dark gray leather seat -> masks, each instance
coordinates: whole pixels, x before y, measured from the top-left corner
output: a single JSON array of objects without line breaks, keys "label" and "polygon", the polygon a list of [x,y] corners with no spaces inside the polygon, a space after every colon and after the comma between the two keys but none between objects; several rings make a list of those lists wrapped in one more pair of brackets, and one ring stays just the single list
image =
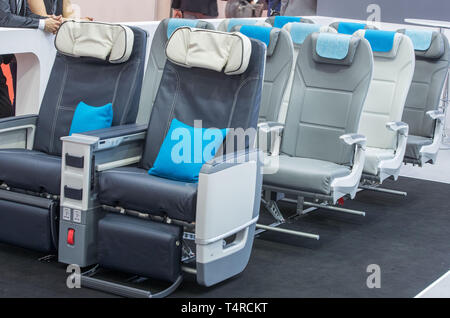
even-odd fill
[{"label": "dark gray leather seat", "polygon": [[58,195],[60,194],[61,168],[61,157],[51,156],[41,152],[22,149],[0,149],[0,179],[6,182],[10,187],[28,190],[41,193],[48,193]]},{"label": "dark gray leather seat", "polygon": [[153,215],[167,216],[171,218],[189,222],[195,221],[195,215],[197,196],[197,184],[183,182],[161,178],[155,176],[149,175],[147,171],[143,169],[135,167],[126,167],[106,171],[102,173],[99,184],[100,188],[99,195],[102,199],[102,203],[112,206],[118,206],[137,211],[147,211]]},{"label": "dark gray leather seat", "polygon": [[114,64],[91,57],[74,57],[58,52],[53,67],[38,117],[33,149],[0,149],[0,181],[10,186],[31,191],[48,193],[54,195],[60,195],[61,154],[62,144],[60,138],[69,134],[73,115],[78,103],[82,101],[92,106],[103,105],[112,102],[114,111],[113,126],[134,123],[136,119],[140,94],[142,85],[143,71],[145,60],[147,33],[142,29],[130,27],[134,34],[134,41],[131,55],[125,63]]},{"label": "dark gray leather seat", "polygon": [[99,174],[99,199],[102,204],[116,206],[141,211],[154,215],[166,215],[175,219],[191,222],[195,221],[197,189],[197,184],[191,184],[169,180],[148,175],[148,171],[153,165],[171,122],[175,118],[189,125],[194,126],[194,121],[201,119],[203,128],[213,127],[222,129],[228,127],[240,127],[244,129],[257,126],[261,90],[260,81],[263,71],[260,66],[264,64],[265,52],[262,42],[252,40],[252,53],[248,68],[243,74],[230,76],[224,73],[202,68],[187,68],[176,64],[168,60],[165,65],[155,102],[152,109],[143,157],[138,167],[134,168],[119,168]]}]

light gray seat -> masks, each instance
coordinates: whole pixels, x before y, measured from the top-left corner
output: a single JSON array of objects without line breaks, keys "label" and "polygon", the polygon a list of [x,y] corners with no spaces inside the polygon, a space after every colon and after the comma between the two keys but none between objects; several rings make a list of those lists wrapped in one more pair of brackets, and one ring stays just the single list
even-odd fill
[{"label": "light gray seat", "polygon": [[450,57],[449,43],[447,37],[440,33],[434,31],[414,30],[400,30],[398,31],[412,38],[415,50],[416,62],[412,84],[406,102],[405,109],[402,120],[410,126],[410,133],[407,144],[404,162],[415,164],[422,166],[427,163],[435,163],[442,139],[444,122],[445,118],[443,112],[439,110],[441,96],[448,70]]},{"label": "light gray seat", "polygon": [[147,67],[143,84],[146,89],[142,91],[140,100],[139,111],[137,118],[137,124],[147,124],[149,119],[156,96],[161,80],[162,74],[167,60],[165,52],[165,49],[168,39],[177,28],[185,26],[213,30],[215,29],[211,23],[200,20],[182,19],[176,19],[166,18],[160,22],[153,36]]},{"label": "light gray seat", "polygon": [[359,133],[367,137],[366,160],[363,175],[363,181],[374,182],[379,185],[387,178],[397,179],[400,173],[407,142],[408,130],[407,124],[401,122],[405,103],[410,87],[414,71],[415,57],[412,43],[409,38],[397,32],[376,30],[358,30],[354,35],[366,39],[370,42],[374,57],[374,73],[371,86],[365,103],[359,129]]},{"label": "light gray seat", "polygon": [[293,45],[290,35],[284,30],[276,28],[258,25],[236,24],[240,21],[245,24],[246,19],[231,19],[231,21],[225,19],[218,28],[220,30],[228,30],[230,25],[234,25],[230,30],[240,32],[249,37],[262,41],[267,45],[266,56],[266,66],[265,71],[261,105],[259,117],[259,122],[278,122],[279,114],[284,95],[287,89],[288,81],[291,76],[292,68],[294,61]]},{"label": "light gray seat", "polygon": [[[307,37],[300,49],[296,64],[293,85],[281,147],[281,156],[269,159],[268,167],[272,170],[274,160],[279,164],[279,169],[272,174],[266,174],[264,178],[265,189],[294,194],[300,197],[320,198],[334,204],[338,199],[348,194],[354,198],[364,162],[364,137],[356,135],[364,102],[371,82],[373,65],[373,58],[369,43],[365,39],[344,35],[329,33],[313,33]],[[336,56],[336,50],[327,50],[335,45],[344,46],[344,55]]]},{"label": "light gray seat", "polygon": [[[295,68],[285,124],[271,129],[282,131],[280,151],[272,151],[264,160],[264,174],[262,203],[276,221],[270,226],[259,224],[260,229],[279,232],[296,236],[319,239],[319,235],[277,228],[287,221],[278,207],[277,201],[282,200],[297,204],[297,213],[291,217],[300,216],[311,211],[303,208],[322,208],[360,215],[366,215],[362,212],[331,206],[343,202],[343,197],[348,196],[353,199],[357,192],[364,165],[366,137],[357,134],[363,107],[372,78],[373,66],[373,55],[367,40],[349,35],[336,34],[321,28],[325,32],[315,32],[310,35],[310,28],[304,28],[294,35],[295,41],[299,42],[299,50]],[[299,23],[291,23],[286,25],[291,31]]]}]

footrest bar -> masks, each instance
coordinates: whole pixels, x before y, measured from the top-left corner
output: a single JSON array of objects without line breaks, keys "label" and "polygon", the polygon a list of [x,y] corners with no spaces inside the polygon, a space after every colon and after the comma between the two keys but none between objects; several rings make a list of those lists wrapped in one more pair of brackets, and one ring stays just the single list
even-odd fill
[{"label": "footrest bar", "polygon": [[180,285],[183,279],[181,274],[177,279],[171,286],[164,290],[155,294],[153,294],[149,291],[131,287],[95,278],[87,276],[81,275],[81,286],[84,287],[109,293],[120,296],[132,298],[163,298],[168,296],[174,292]]},{"label": "footrest bar", "polygon": [[366,214],[365,212],[354,210],[343,208],[332,206],[325,205],[313,203],[305,202],[304,205],[307,206],[314,207],[320,209],[324,209],[339,212],[351,214],[361,216],[365,216]]},{"label": "footrest bar", "polygon": [[312,239],[319,240],[321,236],[317,235],[303,232],[291,230],[283,229],[272,226],[269,226],[258,224],[256,226],[257,229],[261,229],[267,231],[271,231],[295,236],[304,237]]},{"label": "footrest bar", "polygon": [[394,190],[382,188],[376,187],[364,186],[360,186],[360,189],[365,190],[379,192],[386,193],[403,196],[407,197],[407,192]]}]

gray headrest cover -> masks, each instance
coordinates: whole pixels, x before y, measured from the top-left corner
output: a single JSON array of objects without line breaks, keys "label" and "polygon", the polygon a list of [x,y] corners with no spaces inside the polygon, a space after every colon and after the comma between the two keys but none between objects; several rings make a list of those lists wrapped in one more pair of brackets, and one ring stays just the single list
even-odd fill
[{"label": "gray headrest cover", "polygon": [[100,59],[114,64],[125,63],[130,57],[132,52],[134,41],[134,33],[129,27],[118,24],[112,24],[93,22],[84,22],[68,21],[62,24],[55,38],[55,46],[58,52],[64,55],[75,57],[91,57]]}]

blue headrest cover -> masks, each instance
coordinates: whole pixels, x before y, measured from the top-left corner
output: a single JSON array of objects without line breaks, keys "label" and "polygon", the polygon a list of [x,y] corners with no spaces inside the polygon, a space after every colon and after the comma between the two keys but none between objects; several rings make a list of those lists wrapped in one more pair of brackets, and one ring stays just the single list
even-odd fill
[{"label": "blue headrest cover", "polygon": [[270,35],[273,28],[271,27],[260,26],[252,25],[244,25],[240,28],[240,32],[248,37],[252,38],[257,39],[265,43],[268,48],[270,44]]},{"label": "blue headrest cover", "polygon": [[233,28],[234,27],[238,25],[254,25],[259,21],[255,19],[236,18],[231,18],[228,23],[227,32],[231,32]]},{"label": "blue headrest cover", "polygon": [[396,34],[397,33],[392,31],[370,30],[366,30],[365,33],[365,37],[369,42],[373,51],[376,52],[389,52],[392,50],[394,43],[394,39]]},{"label": "blue headrest cover", "polygon": [[175,30],[181,27],[190,27],[195,28],[198,24],[199,20],[188,19],[184,19],[172,18],[173,19],[169,19],[167,30],[167,38],[169,39]]},{"label": "blue headrest cover", "polygon": [[279,28],[283,28],[287,23],[296,22],[301,22],[302,20],[302,18],[301,17],[283,16],[276,16],[274,22],[274,27]]},{"label": "blue headrest cover", "polygon": [[432,41],[433,31],[427,30],[405,30],[405,35],[406,35],[412,40],[414,47],[415,50],[420,51],[426,51],[430,48]]},{"label": "blue headrest cover", "polygon": [[291,26],[290,31],[291,37],[292,39],[295,44],[303,44],[304,40],[312,33],[317,32],[319,32],[322,26],[318,24],[295,23],[292,23]]},{"label": "blue headrest cover", "polygon": [[330,33],[320,33],[317,40],[316,47],[316,52],[320,57],[330,59],[338,60],[342,60],[346,58],[349,52],[349,48],[352,37],[351,35],[336,34]]},{"label": "blue headrest cover", "polygon": [[338,33],[352,35],[357,31],[361,29],[365,29],[367,25],[367,24],[360,23],[346,22],[340,22],[338,28]]}]

